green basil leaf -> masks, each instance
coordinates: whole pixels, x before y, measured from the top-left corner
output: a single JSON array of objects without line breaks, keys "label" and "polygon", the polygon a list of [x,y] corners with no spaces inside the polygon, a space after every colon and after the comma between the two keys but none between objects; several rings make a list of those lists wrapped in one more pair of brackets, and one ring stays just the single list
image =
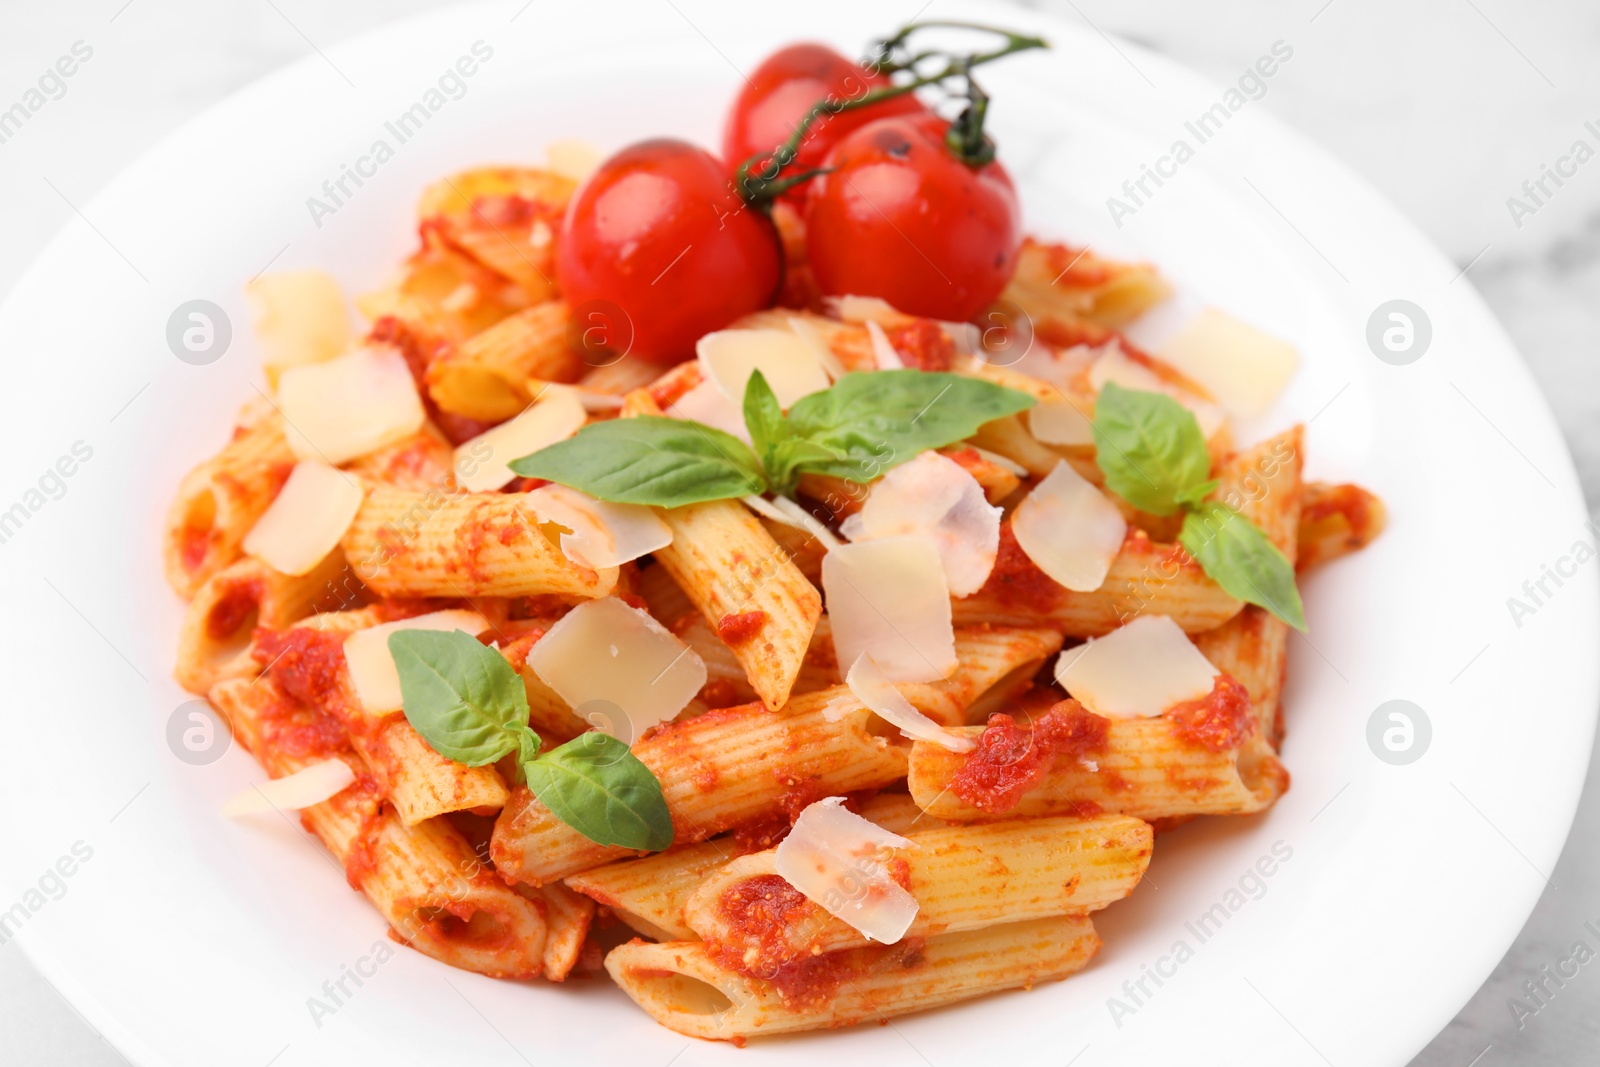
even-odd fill
[{"label": "green basil leaf", "polygon": [[1264,608],[1302,633],[1307,629],[1302,602],[1296,586],[1294,568],[1283,554],[1254,523],[1227,505],[1218,501],[1207,501],[1185,516],[1178,541],[1213,580],[1233,597]]},{"label": "green basil leaf", "polygon": [[760,462],[748,446],[726,432],[692,421],[650,415],[604,421],[586,426],[572,437],[508,464],[516,474],[558,482],[610,502],[670,507],[760,493],[767,487]]},{"label": "green basil leaf", "polygon": [[401,630],[390,634],[387,644],[397,666],[406,718],[422,738],[440,755],[468,766],[483,766],[519,749],[523,736],[528,734],[529,709],[523,680],[499,652],[483,645],[471,635],[458,631]]},{"label": "green basil leaf", "polygon": [[903,369],[845,374],[831,389],[807,395],[795,403],[788,414],[789,433],[814,445],[816,451],[792,461],[797,470],[826,474],[858,482],[870,481],[896,465],[910,460],[923,451],[948,445],[973,435],[983,424],[1032,407],[1034,397],[983,380],[955,374]]},{"label": "green basil leaf", "polygon": [[530,790],[561,820],[598,844],[659,851],[673,844],[673,826],[659,781],[622,741],[608,734],[591,730],[525,764],[524,770]]},{"label": "green basil leaf", "polygon": [[1107,486],[1132,505],[1151,514],[1169,516],[1177,512],[1181,504],[1202,498],[1195,495],[1209,476],[1211,459],[1195,415],[1173,399],[1158,393],[1126,389],[1108,382],[1097,396],[1093,426],[1097,463],[1105,476]]},{"label": "green basil leaf", "polygon": [[756,452],[769,473],[774,465],[774,448],[788,436],[784,416],[775,394],[761,371],[756,368],[748,379],[743,400],[743,416]]}]

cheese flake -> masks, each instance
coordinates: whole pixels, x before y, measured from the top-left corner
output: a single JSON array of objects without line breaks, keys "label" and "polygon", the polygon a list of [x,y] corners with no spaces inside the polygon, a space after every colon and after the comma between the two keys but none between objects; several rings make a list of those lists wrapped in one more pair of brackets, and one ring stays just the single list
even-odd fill
[{"label": "cheese flake", "polygon": [[913,534],[841,545],[823,557],[821,572],[837,662],[852,665],[861,655],[869,653],[888,679],[895,682],[931,682],[947,678],[957,667],[949,589],[940,557],[931,539]]},{"label": "cheese flake", "polygon": [[329,464],[339,465],[416,433],[426,421],[425,411],[404,357],[391,347],[372,346],[320,363],[303,364],[285,369],[278,383],[278,404],[285,421],[285,432],[292,450],[299,459],[320,459]]},{"label": "cheese flake", "polygon": [[718,385],[707,379],[684,393],[679,399],[669,406],[666,412],[671,417],[695,421],[729,433],[747,444],[752,442],[742,415],[742,409],[727,397]]},{"label": "cheese flake", "polygon": [[586,407],[574,390],[552,387],[538,400],[511,419],[463,443],[454,452],[454,467],[458,486],[470,492],[491,492],[502,488],[517,477],[508,464],[570,437],[584,425],[587,419]]},{"label": "cheese flake", "polygon": [[365,493],[359,479],[317,460],[303,460],[294,467],[275,499],[242,540],[243,550],[282,574],[299,576],[310,572],[335,549],[359,510]]},{"label": "cheese flake", "polygon": [[275,384],[281,372],[292,366],[329,360],[343,352],[350,342],[349,315],[343,293],[335,279],[321,270],[308,270],[263,274],[246,286],[246,298],[268,381]]},{"label": "cheese flake", "polygon": [[874,484],[862,508],[841,523],[841,534],[855,542],[920,534],[929,537],[938,553],[951,596],[963,597],[978,591],[990,573],[997,557],[1002,509],[989,505],[982,487],[968,470],[946,456],[929,450],[892,469]]},{"label": "cheese flake", "polygon": [[546,146],[546,160],[551,170],[576,182],[583,182],[598,168],[604,157],[602,150],[590,142],[576,138],[556,140]]},{"label": "cheese flake", "polygon": [[1203,698],[1213,690],[1218,671],[1169,616],[1145,615],[1102,637],[1062,652],[1053,671],[1057,682],[1092,713],[1113,718],[1154,717],[1180,703]]},{"label": "cheese flake", "polygon": [[558,536],[562,552],[575,563],[595,570],[618,566],[670,545],[673,539],[672,531],[652,507],[603,501],[566,486],[551,483],[526,495],[527,505],[542,522],[554,523],[566,529]]},{"label": "cheese flake", "polygon": [[860,702],[886,721],[897,727],[910,739],[927,741],[956,752],[969,751],[976,747],[976,740],[949,731],[920,711],[887,679],[869,655],[861,655],[849,669],[845,684]]},{"label": "cheese flake", "polygon": [[1019,547],[1038,568],[1059,585],[1076,592],[1089,592],[1100,588],[1123,543],[1128,525],[1116,505],[1065,461],[1060,462],[1017,506],[1012,517],[1012,529]]},{"label": "cheese flake", "polygon": [[904,369],[905,365],[899,354],[889,340],[882,326],[876,320],[867,320],[866,329],[870,339],[877,370],[887,370]]},{"label": "cheese flake", "polygon": [[1028,410],[1029,430],[1035,439],[1044,444],[1068,447],[1093,446],[1094,442],[1092,416],[1086,414],[1067,398],[1051,398],[1039,402]]},{"label": "cheese flake", "polygon": [[787,409],[803,396],[829,388],[829,377],[812,346],[793,332],[780,329],[735,329],[714,332],[701,338],[695,348],[704,375],[733,405],[742,406],[747,382],[756,369],[761,371],[782,408]]},{"label": "cheese flake", "polygon": [[477,636],[490,628],[488,621],[478,612],[452,609],[440,611],[370,627],[350,634],[343,646],[347,666],[354,689],[365,711],[372,715],[383,715],[402,710],[403,700],[398,671],[388,645],[389,635],[403,630],[458,631]]},{"label": "cheese flake", "polygon": [[808,899],[870,939],[881,944],[895,944],[905,935],[920,908],[915,896],[893,879],[881,856],[882,850],[915,847],[914,842],[887,831],[845,808],[842,796],[817,801],[804,809],[774,853],[774,871]]},{"label": "cheese flake", "polygon": [[330,758],[309,765],[292,774],[263,782],[240,791],[224,803],[220,813],[227,819],[260,812],[298,810],[326,801],[353,783],[357,777],[347,763],[338,758]]},{"label": "cheese flake", "polygon": [[1207,389],[1232,414],[1246,420],[1265,414],[1276,402],[1298,368],[1298,353],[1293,345],[1265,333],[1217,309],[1207,308],[1193,318],[1159,350],[1161,357],[1186,376]]},{"label": "cheese flake", "polygon": [[527,659],[528,666],[585,721],[631,745],[646,731],[677,716],[706,684],[707,672],[701,657],[647,613],[614,598],[608,597],[584,602],[563,616],[532,648]]}]

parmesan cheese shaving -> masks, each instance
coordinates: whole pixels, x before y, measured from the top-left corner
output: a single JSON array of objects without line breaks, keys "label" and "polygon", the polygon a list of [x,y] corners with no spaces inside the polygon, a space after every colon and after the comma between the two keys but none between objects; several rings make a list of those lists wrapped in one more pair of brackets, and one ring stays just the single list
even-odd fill
[{"label": "parmesan cheese shaving", "polygon": [[405,358],[395,349],[374,345],[325,362],[296,365],[283,371],[278,386],[278,405],[284,417],[286,437],[295,455],[301,459],[319,459],[336,466],[409,436],[422,427],[427,417]]},{"label": "parmesan cheese shaving", "polygon": [[310,572],[335,549],[359,510],[365,493],[358,478],[315,460],[304,460],[297,464],[271,504],[242,540],[243,550],[280,573],[298,576]]},{"label": "parmesan cheese shaving", "polygon": [[734,406],[742,406],[747,382],[756,369],[761,371],[783,410],[787,409],[803,396],[829,387],[829,377],[813,348],[793,332],[779,329],[733,329],[708,333],[697,342],[696,350],[700,365],[707,380],[713,383]]},{"label": "parmesan cheese shaving", "polygon": [[289,367],[332,359],[345,350],[350,340],[349,315],[343,294],[337,282],[325,272],[314,269],[261,275],[245,287],[254,331],[262,351],[263,367],[269,382],[275,385],[281,373]]},{"label": "parmesan cheese shaving", "polygon": [[263,782],[240,791],[228,800],[221,809],[222,817],[229,818],[267,811],[299,810],[328,800],[353,783],[357,777],[347,763],[338,758],[330,758],[309,765],[292,774]]},{"label": "parmesan cheese shaving", "polygon": [[912,841],[888,832],[845,808],[843,797],[831,797],[806,806],[774,853],[774,871],[804,896],[872,941],[893,945],[905,935],[920,908],[914,896],[894,880],[880,856],[881,850],[916,847]]},{"label": "parmesan cheese shaving", "polygon": [[856,324],[876,323],[880,325],[891,324],[904,320],[906,316],[880,297],[849,295],[824,297],[824,305],[832,315],[841,321]]},{"label": "parmesan cheese shaving", "polygon": [[596,145],[581,139],[571,138],[554,141],[546,146],[546,159],[550,169],[576,182],[583,182],[598,168],[605,155]]},{"label": "parmesan cheese shaving", "polygon": [[454,464],[458,486],[470,492],[491,492],[502,488],[517,477],[508,464],[574,435],[585,423],[588,417],[585,406],[575,391],[562,388],[551,388],[539,399],[512,419],[461,444],[455,451]]},{"label": "parmesan cheese shaving", "polygon": [[905,365],[898,353],[890,342],[883,328],[877,321],[867,320],[866,327],[873,351],[875,363],[878,370],[904,369]]},{"label": "parmesan cheese shaving", "polygon": [[811,535],[822,545],[825,551],[838,547],[840,542],[824,524],[793,500],[785,497],[779,497],[770,501],[760,495],[750,495],[740,499],[747,507],[766,518],[801,530]]},{"label": "parmesan cheese shaving", "polygon": [[1198,314],[1162,347],[1159,354],[1179,371],[1205,388],[1233,415],[1249,420],[1265,414],[1276,402],[1298,368],[1298,355],[1293,345],[1262,332],[1217,309],[1208,308]]},{"label": "parmesan cheese shaving", "polygon": [[490,628],[488,621],[478,612],[452,609],[440,611],[375,626],[352,633],[346,638],[343,647],[347,668],[355,691],[365,711],[372,715],[382,715],[402,710],[403,700],[398,672],[388,645],[388,636],[401,630],[460,631],[476,637]]},{"label": "parmesan cheese shaving", "polygon": [[989,505],[983,489],[970,472],[950,458],[929,450],[894,468],[876,482],[861,509],[841,523],[841,533],[853,542],[921,534],[930,539],[939,555],[951,596],[969,596],[982,586],[993,568],[998,550],[1002,509]]},{"label": "parmesan cheese shaving", "polygon": [[799,316],[791,316],[786,320],[789,327],[811,350],[831,379],[836,380],[846,373],[845,368],[815,325],[811,322]]},{"label": "parmesan cheese shaving", "polygon": [[1036,440],[1047,445],[1073,447],[1094,445],[1092,417],[1086,414],[1066,398],[1052,398],[1038,402],[1028,411],[1029,431]]},{"label": "parmesan cheese shaving", "polygon": [[608,597],[582,603],[562,617],[531,649],[527,662],[534,672],[585,721],[631,745],[649,728],[677,716],[706,683],[707,671],[702,658],[647,613],[614,598]]},{"label": "parmesan cheese shaving", "polygon": [[842,545],[824,556],[820,570],[838,663],[854,663],[862,654],[870,654],[887,678],[895,682],[930,682],[945,679],[957,669],[949,589],[939,555],[931,539],[921,535],[893,537]]},{"label": "parmesan cheese shaving", "polygon": [[671,544],[673,537],[671,530],[651,507],[602,501],[567,486],[552,483],[527,494],[526,500],[529,507],[541,521],[565,527],[558,540],[562,551],[574,563],[596,570],[626,563]]},{"label": "parmesan cheese shaving", "polygon": [[1063,460],[1040,482],[1016,508],[1012,517],[1012,529],[1019,547],[1038,568],[1059,585],[1076,592],[1089,592],[1100,588],[1123,543],[1128,525],[1115,503]]},{"label": "parmesan cheese shaving", "polygon": [[868,655],[861,655],[849,669],[846,680],[849,690],[866,706],[883,719],[897,727],[909,738],[933,743],[952,751],[961,752],[969,751],[976,747],[976,740],[949,731],[914,707],[887,678]]},{"label": "parmesan cheese shaving", "polygon": [[1109,634],[1061,653],[1055,667],[1055,679],[1068,693],[1095,714],[1113,718],[1156,717],[1178,703],[1200,699],[1212,692],[1218,672],[1170,617],[1145,614]]},{"label": "parmesan cheese shaving", "polygon": [[1129,389],[1166,394],[1176,400],[1195,415],[1204,437],[1209,441],[1225,423],[1225,414],[1219,406],[1173,385],[1142,364],[1130,359],[1118,345],[1107,345],[1089,369],[1089,381],[1096,393],[1109,381]]},{"label": "parmesan cheese shaving", "polygon": [[707,380],[701,382],[686,392],[675,402],[669,406],[666,412],[671,417],[696,421],[731,434],[747,444],[752,442],[742,415],[742,409],[733,403],[714,382]]}]

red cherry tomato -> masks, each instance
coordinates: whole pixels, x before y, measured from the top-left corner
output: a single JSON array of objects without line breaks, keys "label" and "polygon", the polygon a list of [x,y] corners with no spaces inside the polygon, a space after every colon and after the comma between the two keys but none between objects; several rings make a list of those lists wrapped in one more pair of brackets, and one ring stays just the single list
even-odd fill
[{"label": "red cherry tomato", "polygon": [[[786,47],[770,55],[747,80],[727,116],[723,140],[723,157],[734,170],[749,157],[768,154],[788,139],[809,110],[820,101],[831,96],[852,100],[874,89],[891,85],[889,78],[870,72],[822,44],[802,43]],[[794,174],[819,165],[830,149],[848,133],[877,118],[926,112],[925,106],[910,93],[863,108],[817,119],[809,128],[796,160],[784,173]],[[804,186],[792,190],[784,196],[796,205],[804,201]]]},{"label": "red cherry tomato", "polygon": [[558,285],[572,312],[574,341],[598,364],[615,358],[617,350],[662,363],[676,362],[693,355],[696,340],[747,313],[770,306],[781,284],[782,258],[777,233],[768,215],[745,204],[735,193],[721,160],[686,142],[662,139],[632,145],[607,159],[575,195],[564,218],[557,259]]},{"label": "red cherry tomato", "polygon": [[932,115],[883,119],[860,128],[839,143],[825,161],[832,170],[810,182],[806,211],[806,234],[809,260],[822,294],[878,296],[908,314],[951,320],[968,320],[999,296],[1014,272],[1021,239],[1020,210],[1010,176],[997,161],[974,168],[961,161],[945,142],[946,122]]}]

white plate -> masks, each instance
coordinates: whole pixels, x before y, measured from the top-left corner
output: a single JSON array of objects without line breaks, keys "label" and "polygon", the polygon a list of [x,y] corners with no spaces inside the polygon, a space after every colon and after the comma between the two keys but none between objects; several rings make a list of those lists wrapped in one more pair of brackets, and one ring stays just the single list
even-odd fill
[{"label": "white plate", "polygon": [[[1163,838],[1146,887],[1098,918],[1106,948],[1088,971],[1068,981],[872,1027],[735,1048],[692,1042],[659,1028],[606,982],[496,983],[401,951],[318,1026],[306,1003],[383,938],[382,922],[297,827],[222,822],[217,805],[259,771],[241,751],[199,768],[175,759],[165,740],[170,715],[187,697],[168,679],[180,609],[158,571],[158,527],[181,472],[218,446],[257,372],[240,287],[264,267],[325,265],[356,291],[375,284],[412,243],[411,206],[425,181],[477,161],[535,159],[546,141],[579,134],[608,146],[667,132],[711,142],[738,76],[778,43],[809,34],[853,51],[894,17],[858,3],[767,7],[534,5],[518,3],[441,11],[306,60],[245,90],[181,130],[124,173],[55,241],[0,311],[7,431],[0,509],[45,502],[0,549],[5,742],[0,745],[4,895],[29,957],[136,1064],[483,1063],[689,1063],[968,1062],[1402,1063],[1442,1027],[1497,962],[1536,900],[1559,853],[1584,776],[1596,708],[1596,566],[1587,564],[1516,627],[1505,602],[1589,535],[1568,455],[1529,375],[1464,278],[1366,185],[1250,102],[1118,232],[1103,203],[1223,93],[1158,57],[1030,12],[938,5],[924,17],[970,15],[1046,31],[1057,50],[992,68],[996,136],[1019,178],[1032,227],[1155,259],[1187,290],[1298,343],[1306,361],[1281,414],[1310,418],[1310,473],[1362,481],[1389,501],[1393,526],[1370,550],[1306,582],[1313,645],[1296,639],[1287,704],[1292,791],[1265,817],[1201,822]],[[305,206],[481,38],[494,57],[319,230]],[[164,342],[169,313],[196,297],[223,305],[235,329],[228,355],[208,367],[180,363]],[[1432,348],[1409,367],[1380,363],[1364,340],[1372,309],[1395,297],[1421,304],[1432,321]],[[1434,730],[1427,755],[1406,767],[1381,763],[1366,742],[1369,715],[1395,697],[1424,707]],[[23,495],[78,440],[94,450],[57,500]],[[58,884],[44,874],[80,840],[93,856]],[[1275,847],[1293,854],[1257,887],[1248,872]],[[1201,943],[1197,924],[1218,903],[1220,926]],[[1180,965],[1163,961],[1181,939],[1195,951]]]}]

